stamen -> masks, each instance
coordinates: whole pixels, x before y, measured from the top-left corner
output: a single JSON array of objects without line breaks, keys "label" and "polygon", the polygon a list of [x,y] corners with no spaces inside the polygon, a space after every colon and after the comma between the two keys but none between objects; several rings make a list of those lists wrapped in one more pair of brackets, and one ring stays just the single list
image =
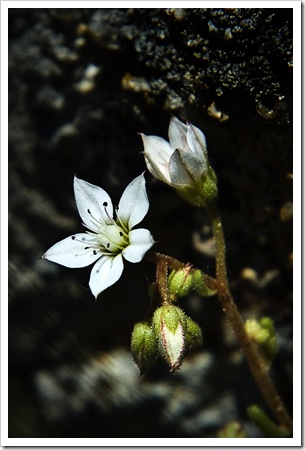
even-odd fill
[{"label": "stamen", "polygon": [[116,215],[119,222],[119,226],[116,221],[110,217],[107,211],[105,204],[107,204],[107,202],[104,202],[103,204],[105,212],[107,216],[111,221],[113,225],[115,225],[118,230],[119,230],[120,236],[123,236],[124,234],[121,230],[123,229],[126,234],[128,234],[128,231],[124,225],[120,220],[117,214],[118,207],[116,210]]},{"label": "stamen", "polygon": [[127,226],[125,225],[124,224],[121,220],[118,214],[118,207],[116,210],[116,214],[117,220],[119,223],[120,228],[123,229],[123,230],[127,235],[129,231]]},{"label": "stamen", "polygon": [[[92,221],[96,223],[100,226],[104,226],[106,225],[103,219],[101,218],[98,219],[93,216],[89,208],[87,210],[88,213],[91,217]],[[108,213],[107,216],[109,217]],[[108,202],[103,202],[106,203]],[[110,220],[112,220],[111,218]]]},{"label": "stamen", "polygon": [[95,247],[95,248],[99,249],[99,246],[97,242],[91,242],[84,237],[80,238],[82,239],[77,239],[76,236],[71,236],[71,239],[78,242],[83,243],[85,242],[89,244],[90,242],[90,245],[85,247],[84,246],[84,250],[88,250]]},{"label": "stamen", "polygon": [[111,218],[107,210],[108,203],[106,202],[103,203],[103,204],[105,212],[110,221],[113,221],[111,222],[115,223],[114,219]]}]

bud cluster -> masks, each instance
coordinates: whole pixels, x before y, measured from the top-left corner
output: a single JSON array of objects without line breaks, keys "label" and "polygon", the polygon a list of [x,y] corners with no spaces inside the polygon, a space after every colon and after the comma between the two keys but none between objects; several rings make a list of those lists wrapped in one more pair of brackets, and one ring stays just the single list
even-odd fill
[{"label": "bud cluster", "polygon": [[190,318],[178,307],[169,303],[161,306],[154,312],[151,322],[141,322],[136,324],[132,332],[131,345],[131,349],[134,359],[142,373],[146,372],[149,368],[155,364],[156,360],[159,356],[168,363],[172,372],[178,369],[181,365],[183,357],[186,351],[192,348],[196,348],[202,344],[202,333],[199,325]]}]

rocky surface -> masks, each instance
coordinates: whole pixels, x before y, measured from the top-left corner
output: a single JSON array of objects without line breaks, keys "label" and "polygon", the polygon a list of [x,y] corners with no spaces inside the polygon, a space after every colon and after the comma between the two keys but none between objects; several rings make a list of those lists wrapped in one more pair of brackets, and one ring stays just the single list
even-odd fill
[{"label": "rocky surface", "polygon": [[[238,305],[246,318],[273,317],[279,336],[279,349],[273,367],[274,379],[287,404],[291,409],[292,308],[292,9],[31,9],[9,9],[9,410],[9,437],[213,437],[230,419],[242,422],[251,438],[261,434],[247,422],[246,406],[261,400],[216,299],[203,300],[193,295],[181,302],[182,307],[203,327],[204,347],[188,357],[174,377],[161,362],[147,376],[140,377],[129,353],[129,342],[133,324],[144,317],[148,306],[147,283],[153,280],[155,268],[146,263],[127,266],[120,281],[95,302],[88,288],[89,268],[72,270],[38,259],[57,240],[82,230],[73,199],[72,182],[74,174],[107,190],[116,203],[127,184],[145,169],[138,132],[166,137],[171,113],[194,123],[206,133],[210,158],[219,179],[219,202],[226,234],[230,283]],[[212,274],[211,232],[206,214],[185,204],[174,192],[147,174],[147,184],[151,207],[145,222],[157,241],[156,250],[193,263]]]}]

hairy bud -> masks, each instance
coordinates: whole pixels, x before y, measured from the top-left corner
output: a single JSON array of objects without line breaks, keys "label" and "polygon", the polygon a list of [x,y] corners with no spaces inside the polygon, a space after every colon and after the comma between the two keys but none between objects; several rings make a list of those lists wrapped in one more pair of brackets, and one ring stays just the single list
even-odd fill
[{"label": "hairy bud", "polygon": [[149,368],[153,366],[156,361],[158,355],[157,344],[157,340],[153,329],[148,322],[138,322],[134,327],[131,338],[131,351],[134,359],[140,370],[141,374],[146,372]]},{"label": "hairy bud", "polygon": [[206,286],[206,282],[205,281],[204,276],[200,270],[198,269],[197,269],[193,271],[192,276],[192,286],[197,293],[202,296],[206,297],[215,295],[216,291],[217,290],[211,290]]},{"label": "hairy bud", "polygon": [[186,319],[186,323],[185,340],[187,349],[193,349],[198,347],[202,345],[203,340],[202,336],[202,332],[200,326],[194,321],[191,318],[187,317]]},{"label": "hairy bud", "polygon": [[171,304],[167,305],[164,305],[157,309],[154,314],[152,323],[155,331],[155,335],[157,336],[159,353],[162,357],[169,365],[172,371],[174,371],[180,367],[185,350],[186,345],[185,340],[186,323],[187,323],[186,317],[183,311],[179,308]]},{"label": "hairy bud", "polygon": [[192,281],[191,266],[186,266],[182,269],[177,271],[173,270],[170,274],[168,278],[168,289],[171,300],[175,300],[177,298],[183,297],[189,294],[192,288]]}]

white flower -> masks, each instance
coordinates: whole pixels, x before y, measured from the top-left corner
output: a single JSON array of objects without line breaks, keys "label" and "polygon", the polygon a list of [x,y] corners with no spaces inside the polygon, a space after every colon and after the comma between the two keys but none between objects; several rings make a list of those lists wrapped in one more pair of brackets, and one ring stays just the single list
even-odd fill
[{"label": "white flower", "polygon": [[75,175],[74,182],[74,191],[77,208],[84,225],[89,231],[70,236],[52,246],[42,257],[67,267],[74,268],[85,267],[95,262],[91,272],[89,284],[92,293],[96,297],[107,288],[115,283],[121,276],[123,269],[123,257],[133,263],[141,262],[146,252],[152,247],[154,241],[148,229],[133,229],[144,217],[147,213],[149,206],[145,185],[144,175],[142,174],[131,182],[126,188],[122,195],[113,219],[113,206],[109,195],[101,188],[79,179]]},{"label": "white flower", "polygon": [[175,117],[172,117],[170,122],[168,134],[169,134],[169,142],[160,137],[141,134],[144,146],[144,155],[147,167],[152,175],[175,188],[182,188],[188,186],[193,186],[201,181],[208,170],[208,160],[205,137],[201,130],[190,124],[186,125]]}]

